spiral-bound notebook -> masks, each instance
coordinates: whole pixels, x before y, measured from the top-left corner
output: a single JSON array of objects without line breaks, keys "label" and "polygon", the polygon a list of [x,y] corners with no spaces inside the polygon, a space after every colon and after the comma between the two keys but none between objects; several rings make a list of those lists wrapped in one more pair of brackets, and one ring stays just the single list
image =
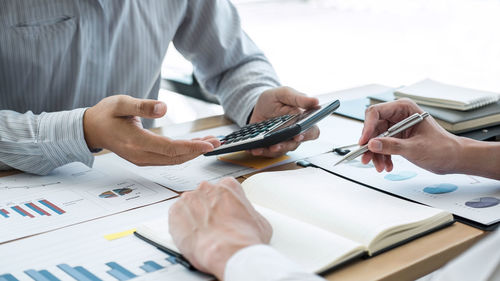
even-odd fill
[{"label": "spiral-bound notebook", "polygon": [[414,84],[397,90],[394,94],[396,98],[409,98],[420,104],[444,108],[448,108],[462,111],[466,111],[472,109],[477,108],[499,101],[500,97],[500,94],[496,93],[472,89],[445,84],[433,80],[427,79]]}]

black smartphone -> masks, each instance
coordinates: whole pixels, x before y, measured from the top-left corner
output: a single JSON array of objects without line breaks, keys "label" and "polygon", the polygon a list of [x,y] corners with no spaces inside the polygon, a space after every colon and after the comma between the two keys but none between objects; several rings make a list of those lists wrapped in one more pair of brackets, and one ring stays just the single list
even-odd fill
[{"label": "black smartphone", "polygon": [[260,122],[247,125],[236,131],[220,139],[221,146],[203,155],[209,156],[257,148],[266,147],[288,140],[305,131],[318,122],[335,111],[340,105],[340,101],[336,100],[330,103],[321,105],[316,108],[305,111],[299,114],[291,115],[284,115]]}]

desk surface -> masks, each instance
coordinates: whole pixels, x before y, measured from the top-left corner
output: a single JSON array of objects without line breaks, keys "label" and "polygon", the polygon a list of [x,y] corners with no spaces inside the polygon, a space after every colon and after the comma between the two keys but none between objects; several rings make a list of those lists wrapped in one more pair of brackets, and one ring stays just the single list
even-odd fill
[{"label": "desk surface", "polygon": [[[457,222],[453,225],[444,229],[435,232],[379,255],[369,259],[355,261],[325,275],[328,280],[341,280],[345,281],[352,280],[414,280],[419,277],[423,276],[437,269],[464,251],[484,236],[485,232]],[[202,130],[224,125],[232,123],[223,116],[215,116],[186,123],[173,125],[168,127],[168,131],[175,131],[179,134]],[[285,165],[272,168],[272,170],[299,169],[297,165],[292,163]],[[0,172],[0,177],[18,173],[14,171]],[[165,127],[152,130],[158,133],[164,133],[168,135]],[[249,176],[243,176],[238,179],[242,181]],[[334,93],[329,96],[336,96],[342,93]]]}]

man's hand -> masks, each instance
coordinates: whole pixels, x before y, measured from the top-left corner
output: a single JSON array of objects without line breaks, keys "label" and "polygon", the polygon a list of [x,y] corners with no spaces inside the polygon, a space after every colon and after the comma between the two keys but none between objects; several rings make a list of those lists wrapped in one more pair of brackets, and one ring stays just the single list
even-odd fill
[{"label": "man's hand", "polygon": [[205,182],[201,183],[197,190],[183,193],[178,201],[169,210],[169,229],[173,239],[182,254],[198,269],[205,272],[214,274],[219,280],[223,280],[225,266],[230,257],[239,250],[252,245],[269,243],[272,235],[272,229],[268,221],[257,212],[245,196],[240,184],[234,178],[224,178],[216,184]]},{"label": "man's hand", "polygon": [[[307,109],[313,108],[318,106],[318,100],[315,98],[308,97],[289,87],[280,87],[278,88],[268,90],[262,93],[255,106],[250,119],[250,123],[260,122],[274,117],[289,114],[295,114]],[[319,129],[316,125],[310,128],[310,129],[303,133],[294,137],[293,139],[276,144],[266,148],[258,148],[250,151],[253,155],[258,156],[276,157],[284,154],[289,151],[293,151],[299,146],[302,141],[317,139],[319,136]]]},{"label": "man's hand", "polygon": [[148,118],[158,118],[163,116],[167,109],[165,104],[161,101],[138,99],[124,95],[116,95],[104,99],[94,106],[86,110],[83,121],[85,139],[90,149],[104,148],[112,151],[131,162],[139,166],[154,165],[168,165],[182,163],[212,150],[221,144],[215,137],[191,140],[174,140],[153,133],[143,128],[139,117]]},{"label": "man's hand", "polygon": [[459,157],[461,148],[461,143],[460,139],[444,130],[432,117],[428,117],[418,124],[402,132],[394,137],[374,138],[384,132],[391,126],[400,121],[415,113],[423,113],[422,109],[412,101],[408,99],[402,99],[397,101],[379,104],[369,107],[366,112],[364,126],[361,138],[359,140],[360,145],[368,144],[369,151],[363,155],[362,160],[365,164],[372,160],[378,172],[385,170],[391,171],[393,167],[391,156],[393,154],[402,156],[411,162],[423,168],[439,174],[453,172],[456,168],[459,161]]}]

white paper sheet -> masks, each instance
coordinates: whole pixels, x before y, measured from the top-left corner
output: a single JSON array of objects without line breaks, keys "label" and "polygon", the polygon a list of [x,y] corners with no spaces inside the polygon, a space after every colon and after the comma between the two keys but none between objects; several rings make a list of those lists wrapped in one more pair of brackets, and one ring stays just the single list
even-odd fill
[{"label": "white paper sheet", "polygon": [[47,176],[40,176],[28,174],[21,174],[0,178],[0,243],[14,239],[48,231],[145,205],[171,198],[177,195],[173,192],[155,183],[115,166],[105,158],[96,157],[94,168],[89,168],[80,163],[72,163],[55,170]]},{"label": "white paper sheet", "polygon": [[[142,277],[146,280],[206,280],[210,279],[194,273],[177,264],[173,264],[167,260],[168,255],[132,235],[110,241],[105,239],[104,235],[131,229],[147,220],[167,216],[168,209],[175,200],[168,201],[133,210],[43,234],[0,245],[0,280],[3,274],[10,274],[19,280],[29,280],[33,281],[25,271],[32,270],[38,272],[45,270],[60,280],[74,280],[82,281],[91,279],[83,279],[73,278],[57,265],[66,265],[70,268],[82,267],[101,280],[117,280],[108,272],[112,268],[106,264],[113,261],[138,277]],[[153,263],[163,268],[149,273],[144,269],[152,270],[144,266],[148,263]],[[159,279],[150,278],[152,275],[162,277]],[[41,281],[46,279],[34,279],[37,281]]]},{"label": "white paper sheet", "polygon": [[[157,166],[139,167],[125,160],[114,154],[108,154],[101,156],[108,161],[120,166],[125,169],[151,180],[164,186],[179,192],[193,190],[203,181],[216,182],[224,177],[238,177],[244,175],[249,174],[258,170],[225,162],[218,160],[216,156],[211,156],[207,157],[202,155],[194,159],[179,165]],[[316,140],[301,144],[297,150],[287,153],[291,157],[266,168],[292,162],[325,152],[333,147],[331,143]],[[189,139],[208,135],[221,136],[234,131],[234,125],[230,125],[201,131],[182,136],[175,137],[178,139]]]}]

